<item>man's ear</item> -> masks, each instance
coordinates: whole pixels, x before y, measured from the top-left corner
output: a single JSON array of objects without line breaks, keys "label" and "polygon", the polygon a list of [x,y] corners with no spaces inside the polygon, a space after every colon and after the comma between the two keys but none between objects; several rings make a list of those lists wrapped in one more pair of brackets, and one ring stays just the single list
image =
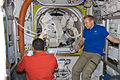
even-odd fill
[{"label": "man's ear", "polygon": [[32,46],[32,50],[34,53],[35,50]]},{"label": "man's ear", "polygon": [[91,23],[94,24],[94,20],[91,20]]},{"label": "man's ear", "polygon": [[47,50],[45,46],[44,51],[46,51]]},{"label": "man's ear", "polygon": [[44,51],[47,51],[47,46],[45,46],[44,49]]}]

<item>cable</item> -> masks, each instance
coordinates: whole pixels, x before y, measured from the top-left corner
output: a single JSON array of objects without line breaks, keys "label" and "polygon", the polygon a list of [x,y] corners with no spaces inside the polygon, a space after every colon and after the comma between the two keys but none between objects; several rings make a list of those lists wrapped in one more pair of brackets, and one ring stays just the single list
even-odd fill
[{"label": "cable", "polygon": [[[17,25],[18,27],[18,25],[23,29],[26,31],[30,31],[28,32],[32,33],[31,36],[33,34],[37,35],[42,33],[36,33],[32,31],[25,28],[21,25],[15,20],[15,21]],[[31,35],[29,35],[29,36],[30,36]]]},{"label": "cable", "polygon": [[[58,45],[56,50],[55,53],[55,57],[57,58],[58,46],[60,45]],[[57,39],[56,38],[57,43],[59,43],[58,34],[57,32],[56,35]],[[58,33],[58,31],[55,26],[56,33],[57,31]],[[55,23],[54,22],[54,24],[55,24]]]},{"label": "cable", "polygon": [[11,80],[11,76],[10,67],[10,60],[9,47],[9,38],[8,31],[8,27],[7,14],[7,0],[5,0],[5,10],[6,22],[6,26],[7,38],[7,42],[8,54],[8,64],[9,68],[8,66],[9,73],[8,71],[9,76],[9,80]]}]

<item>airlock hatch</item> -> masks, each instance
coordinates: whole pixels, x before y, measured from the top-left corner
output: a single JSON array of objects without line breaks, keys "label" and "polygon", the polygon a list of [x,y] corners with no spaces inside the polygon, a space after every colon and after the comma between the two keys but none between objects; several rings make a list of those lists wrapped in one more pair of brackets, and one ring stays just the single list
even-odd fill
[{"label": "airlock hatch", "polygon": [[48,53],[73,53],[74,47],[82,38],[83,22],[82,23],[83,14],[81,10],[79,8],[75,7],[71,7],[67,8],[69,7],[48,6],[45,6],[41,7],[36,11],[34,19],[35,27],[35,31],[39,34],[35,36],[43,39],[44,39],[46,43]]}]

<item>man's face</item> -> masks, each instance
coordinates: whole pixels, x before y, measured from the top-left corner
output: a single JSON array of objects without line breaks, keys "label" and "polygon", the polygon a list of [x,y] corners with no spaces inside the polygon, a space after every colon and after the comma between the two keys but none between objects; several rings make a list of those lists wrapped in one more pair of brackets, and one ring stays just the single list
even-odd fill
[{"label": "man's face", "polygon": [[93,23],[94,25],[93,20],[88,19],[90,18],[85,18],[87,19],[84,19],[84,24],[87,29],[91,29],[92,26],[93,28]]}]

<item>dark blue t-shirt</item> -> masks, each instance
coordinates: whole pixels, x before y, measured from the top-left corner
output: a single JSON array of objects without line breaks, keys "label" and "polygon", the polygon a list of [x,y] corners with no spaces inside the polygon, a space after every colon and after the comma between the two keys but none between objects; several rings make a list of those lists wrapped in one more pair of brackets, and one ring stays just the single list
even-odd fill
[{"label": "dark blue t-shirt", "polygon": [[106,30],[104,26],[97,25],[95,24],[93,28],[91,30],[86,28],[83,30],[83,37],[85,38],[84,45],[85,45],[83,51],[91,52],[96,53],[100,53],[98,54],[104,55],[103,51],[105,42],[105,39],[109,34]]}]

